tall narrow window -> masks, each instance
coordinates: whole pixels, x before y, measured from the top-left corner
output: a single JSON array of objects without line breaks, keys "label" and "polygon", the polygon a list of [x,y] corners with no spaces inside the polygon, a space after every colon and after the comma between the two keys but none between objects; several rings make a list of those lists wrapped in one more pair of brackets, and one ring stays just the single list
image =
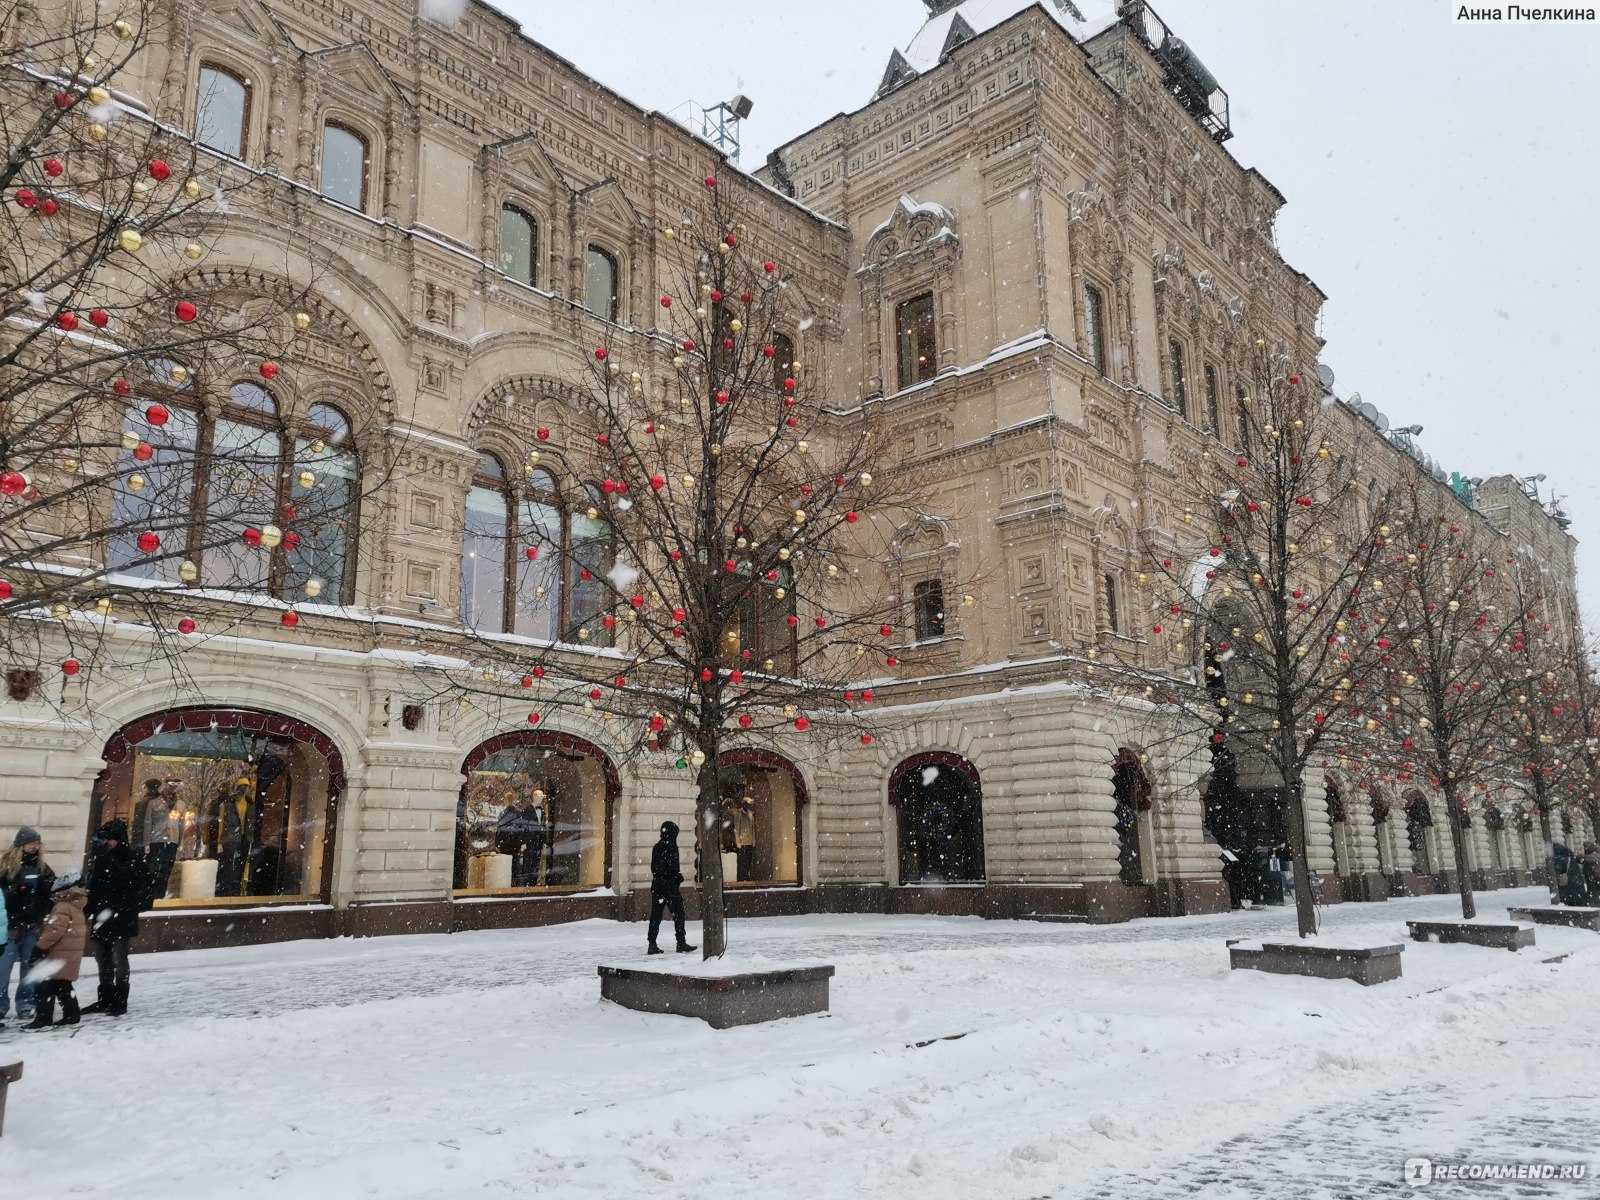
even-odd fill
[{"label": "tall narrow window", "polygon": [[483,454],[467,498],[461,584],[461,616],[466,625],[484,632],[502,632],[505,627],[507,600],[507,568],[510,531],[509,495],[503,466],[493,455]]},{"label": "tall narrow window", "polygon": [[933,294],[925,293],[897,305],[896,311],[896,328],[898,349],[899,389],[904,389],[934,378],[938,371]]},{"label": "tall narrow window", "polygon": [[1235,412],[1237,448],[1248,456],[1252,450],[1250,431],[1249,398],[1243,385],[1237,385],[1235,397]]},{"label": "tall narrow window", "polygon": [[590,245],[587,250],[585,280],[585,306],[589,311],[610,321],[616,321],[618,314],[618,266],[616,257],[609,252],[595,245]]},{"label": "tall narrow window", "polygon": [[1084,308],[1086,351],[1089,360],[1096,370],[1103,374],[1106,372],[1107,360],[1105,329],[1105,312],[1103,295],[1098,288],[1086,285],[1084,289]]},{"label": "tall narrow window", "polygon": [[1104,575],[1104,590],[1106,617],[1106,628],[1113,633],[1120,633],[1119,598],[1117,580],[1114,574],[1108,573]]},{"label": "tall narrow window", "polygon": [[[572,512],[566,583],[568,602],[565,641],[584,640],[593,645],[609,644],[609,631],[604,628],[603,618],[610,596],[610,586],[606,578],[613,568],[613,534],[604,512],[604,500],[598,488],[588,484],[587,489],[589,504],[586,510]],[[588,637],[580,639],[579,631],[587,631]]]},{"label": "tall narrow window", "polygon": [[320,597],[324,603],[344,603],[353,587],[355,534],[360,468],[348,421],[337,409],[325,404],[312,404],[308,413],[310,429],[295,442],[295,475],[292,486],[292,501],[297,511],[309,514],[299,525],[300,542],[287,552],[286,594]]},{"label": "tall narrow window", "polygon": [[519,282],[531,285],[537,284],[536,269],[538,249],[537,223],[529,214],[513,205],[507,204],[502,207],[500,225],[500,270]]},{"label": "tall narrow window", "polygon": [[934,579],[920,582],[915,585],[913,593],[914,623],[917,641],[941,638],[945,635],[945,610],[941,580]]},{"label": "tall narrow window", "polygon": [[1220,402],[1217,372],[1214,366],[1208,363],[1203,367],[1203,376],[1205,411],[1205,427],[1208,432],[1220,433]]},{"label": "tall narrow window", "polygon": [[1179,339],[1169,339],[1169,350],[1171,381],[1171,402],[1181,417],[1187,418],[1189,414],[1185,357],[1183,344]]},{"label": "tall narrow window", "polygon": [[794,345],[792,339],[780,332],[773,336],[774,357],[773,362],[773,386],[776,391],[783,392],[785,379],[789,378],[794,358]]},{"label": "tall narrow window", "polygon": [[563,511],[554,478],[543,469],[535,469],[529,477],[527,490],[516,510],[517,545],[512,547],[512,560],[515,565],[516,581],[512,631],[525,636],[556,641],[559,626],[558,617],[563,596],[560,556],[563,545]]},{"label": "tall narrow window", "polygon": [[320,190],[326,197],[353,208],[364,210],[367,198],[368,146],[366,139],[347,127],[329,122],[324,124]]},{"label": "tall narrow window", "polygon": [[245,132],[249,109],[250,89],[242,79],[226,69],[208,64],[200,68],[194,137],[201,144],[233,157],[242,157],[245,149]]}]

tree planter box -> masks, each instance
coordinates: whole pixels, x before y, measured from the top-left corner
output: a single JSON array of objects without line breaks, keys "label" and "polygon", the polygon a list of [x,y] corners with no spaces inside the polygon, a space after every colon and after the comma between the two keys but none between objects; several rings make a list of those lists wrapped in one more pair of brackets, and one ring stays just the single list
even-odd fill
[{"label": "tree planter box", "polygon": [[1365,947],[1346,947],[1298,943],[1264,943],[1259,946],[1241,945],[1229,942],[1231,969],[1248,969],[1332,979],[1350,979],[1366,987],[1398,978],[1402,975],[1400,957],[1404,947],[1400,944]]},{"label": "tree planter box", "polygon": [[1556,925],[1588,929],[1600,933],[1600,908],[1576,906],[1529,906],[1508,908],[1508,915],[1515,920],[1529,921],[1538,924]]},{"label": "tree planter box", "polygon": [[19,1062],[5,1064],[0,1062],[0,1133],[3,1133],[6,1099],[6,1094],[10,1084],[19,1081],[23,1073],[23,1063]]},{"label": "tree planter box", "polygon": [[835,974],[833,965],[747,970],[733,968],[718,974],[600,965],[601,998],[638,1011],[672,1014],[698,1018],[719,1029],[829,1011],[829,979]]},{"label": "tree planter box", "polygon": [[1535,930],[1516,923],[1492,923],[1462,920],[1458,921],[1407,921],[1411,939],[1419,942],[1462,943],[1514,951],[1535,944]]}]

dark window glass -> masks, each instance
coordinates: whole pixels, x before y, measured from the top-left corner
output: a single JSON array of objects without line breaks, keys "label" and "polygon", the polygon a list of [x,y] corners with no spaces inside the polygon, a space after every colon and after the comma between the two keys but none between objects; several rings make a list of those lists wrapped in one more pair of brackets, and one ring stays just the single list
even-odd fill
[{"label": "dark window glass", "polygon": [[503,468],[492,455],[480,456],[480,467],[467,496],[461,582],[461,613],[464,623],[483,632],[503,632],[505,625],[508,549],[510,536],[509,505]]},{"label": "dark window glass", "polygon": [[940,638],[945,635],[945,614],[942,584],[941,580],[925,580],[917,583],[914,588],[913,599],[915,634],[918,641]]},{"label": "dark window glass", "polygon": [[784,380],[790,377],[791,366],[795,356],[793,340],[781,333],[773,335],[774,356],[773,363],[773,383],[775,390],[782,392],[784,388]]},{"label": "dark window glass", "polygon": [[324,125],[321,174],[321,193],[329,198],[353,208],[364,209],[367,189],[367,141],[350,129],[330,122]]},{"label": "dark window glass", "polygon": [[249,107],[250,89],[239,77],[219,67],[204,65],[200,70],[195,129],[196,140],[204,145],[233,157],[242,157],[245,146],[245,128]]},{"label": "dark window glass", "polygon": [[[613,541],[611,527],[605,516],[604,505],[591,488],[587,509],[571,513],[567,579],[568,610],[565,641],[587,640],[592,645],[610,644],[610,631],[604,628],[603,615],[609,606],[610,592],[607,576],[612,568]],[[579,639],[579,630],[588,630],[588,639]]]},{"label": "dark window glass", "polygon": [[934,378],[938,371],[933,294],[926,293],[897,305],[896,322],[900,390]]},{"label": "dark window glass", "polygon": [[296,511],[307,515],[296,527],[300,541],[287,554],[287,593],[314,595],[324,603],[344,603],[352,590],[360,464],[351,439],[348,421],[336,408],[314,403],[308,413],[314,431],[295,442],[295,463],[291,494]]},{"label": "dark window glass", "polygon": [[1204,369],[1205,428],[1212,433],[1220,432],[1220,404],[1218,380],[1216,369],[1210,364],[1205,364]]},{"label": "dark window glass", "polygon": [[1108,573],[1104,577],[1104,587],[1106,614],[1106,626],[1112,633],[1120,632],[1117,580],[1114,575]]},{"label": "dark window glass", "polygon": [[1187,418],[1189,410],[1188,406],[1186,368],[1183,343],[1177,339],[1170,339],[1169,344],[1169,353],[1172,391],[1170,399],[1172,404],[1181,416]]},{"label": "dark window glass", "polygon": [[1236,388],[1235,403],[1235,412],[1237,448],[1247,455],[1251,452],[1250,419],[1247,393],[1243,386],[1239,384]]},{"label": "dark window glass", "polygon": [[536,268],[538,248],[537,224],[529,214],[512,205],[504,205],[501,212],[500,231],[500,270],[520,282],[531,285],[536,284]]},{"label": "dark window glass", "polygon": [[585,307],[591,312],[608,320],[616,321],[618,313],[618,266],[616,257],[600,247],[592,245],[587,249],[585,283]]},{"label": "dark window glass", "polygon": [[1094,286],[1086,286],[1084,290],[1086,353],[1092,365],[1104,375],[1107,364],[1103,294]]}]

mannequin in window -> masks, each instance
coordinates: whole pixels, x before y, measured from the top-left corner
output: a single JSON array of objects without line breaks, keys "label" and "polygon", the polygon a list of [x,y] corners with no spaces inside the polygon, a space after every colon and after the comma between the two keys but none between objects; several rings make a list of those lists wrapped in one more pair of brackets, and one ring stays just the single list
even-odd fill
[{"label": "mannequin in window", "polygon": [[247,851],[247,832],[250,827],[250,803],[251,791],[248,781],[242,781],[231,790],[223,789],[218,792],[218,810],[216,824],[218,871],[215,895],[219,897],[236,897],[242,894]]},{"label": "mannequin in window", "polygon": [[531,795],[511,795],[496,827],[496,845],[499,853],[512,855],[512,887],[537,886],[539,860],[545,838],[545,827],[542,809],[534,801],[544,793],[536,791]]},{"label": "mannequin in window", "polygon": [[149,815],[152,808],[161,806],[163,785],[164,781],[158,778],[148,778],[143,782],[144,794],[135,802],[130,828],[135,845],[143,846],[148,844],[147,833],[149,826]]},{"label": "mannequin in window", "polygon": [[739,882],[752,880],[756,843],[755,799],[749,795],[744,795],[735,802],[731,812],[737,867],[737,878]]},{"label": "mannequin in window", "polygon": [[184,808],[180,796],[180,783],[169,778],[145,807],[145,821],[135,831],[134,836],[138,845],[142,846],[151,883],[151,895],[160,898],[166,894],[168,879],[176,861],[184,830]]}]

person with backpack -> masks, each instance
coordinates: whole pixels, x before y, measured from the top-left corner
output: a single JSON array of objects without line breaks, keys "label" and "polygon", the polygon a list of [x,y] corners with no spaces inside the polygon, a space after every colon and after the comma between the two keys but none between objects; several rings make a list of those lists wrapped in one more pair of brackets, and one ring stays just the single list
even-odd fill
[{"label": "person with backpack", "polygon": [[27,968],[44,921],[51,911],[51,889],[55,878],[44,857],[41,835],[35,828],[24,826],[15,835],[12,846],[0,855],[0,890],[7,913],[8,934],[0,949],[0,1021],[4,1021],[9,1005],[9,983],[13,967],[17,968],[18,980],[16,1002],[18,1017],[31,1021],[35,1012],[35,985],[27,979]]},{"label": "person with backpack", "polygon": [[33,1032],[51,1028],[54,1024],[56,1002],[61,1001],[64,1027],[79,1024],[80,1010],[72,985],[78,978],[87,939],[87,926],[84,913],[86,894],[78,870],[68,869],[55,880],[52,891],[52,910],[44,922],[33,954],[29,972],[35,981],[37,1000],[35,1017],[23,1030]]},{"label": "person with backpack", "polygon": [[121,1016],[126,1014],[129,994],[128,950],[130,939],[138,934],[138,913],[150,906],[148,874],[144,863],[129,844],[128,824],[121,820],[110,820],[98,828],[90,867],[87,913],[98,971],[97,999],[82,1012]]}]

